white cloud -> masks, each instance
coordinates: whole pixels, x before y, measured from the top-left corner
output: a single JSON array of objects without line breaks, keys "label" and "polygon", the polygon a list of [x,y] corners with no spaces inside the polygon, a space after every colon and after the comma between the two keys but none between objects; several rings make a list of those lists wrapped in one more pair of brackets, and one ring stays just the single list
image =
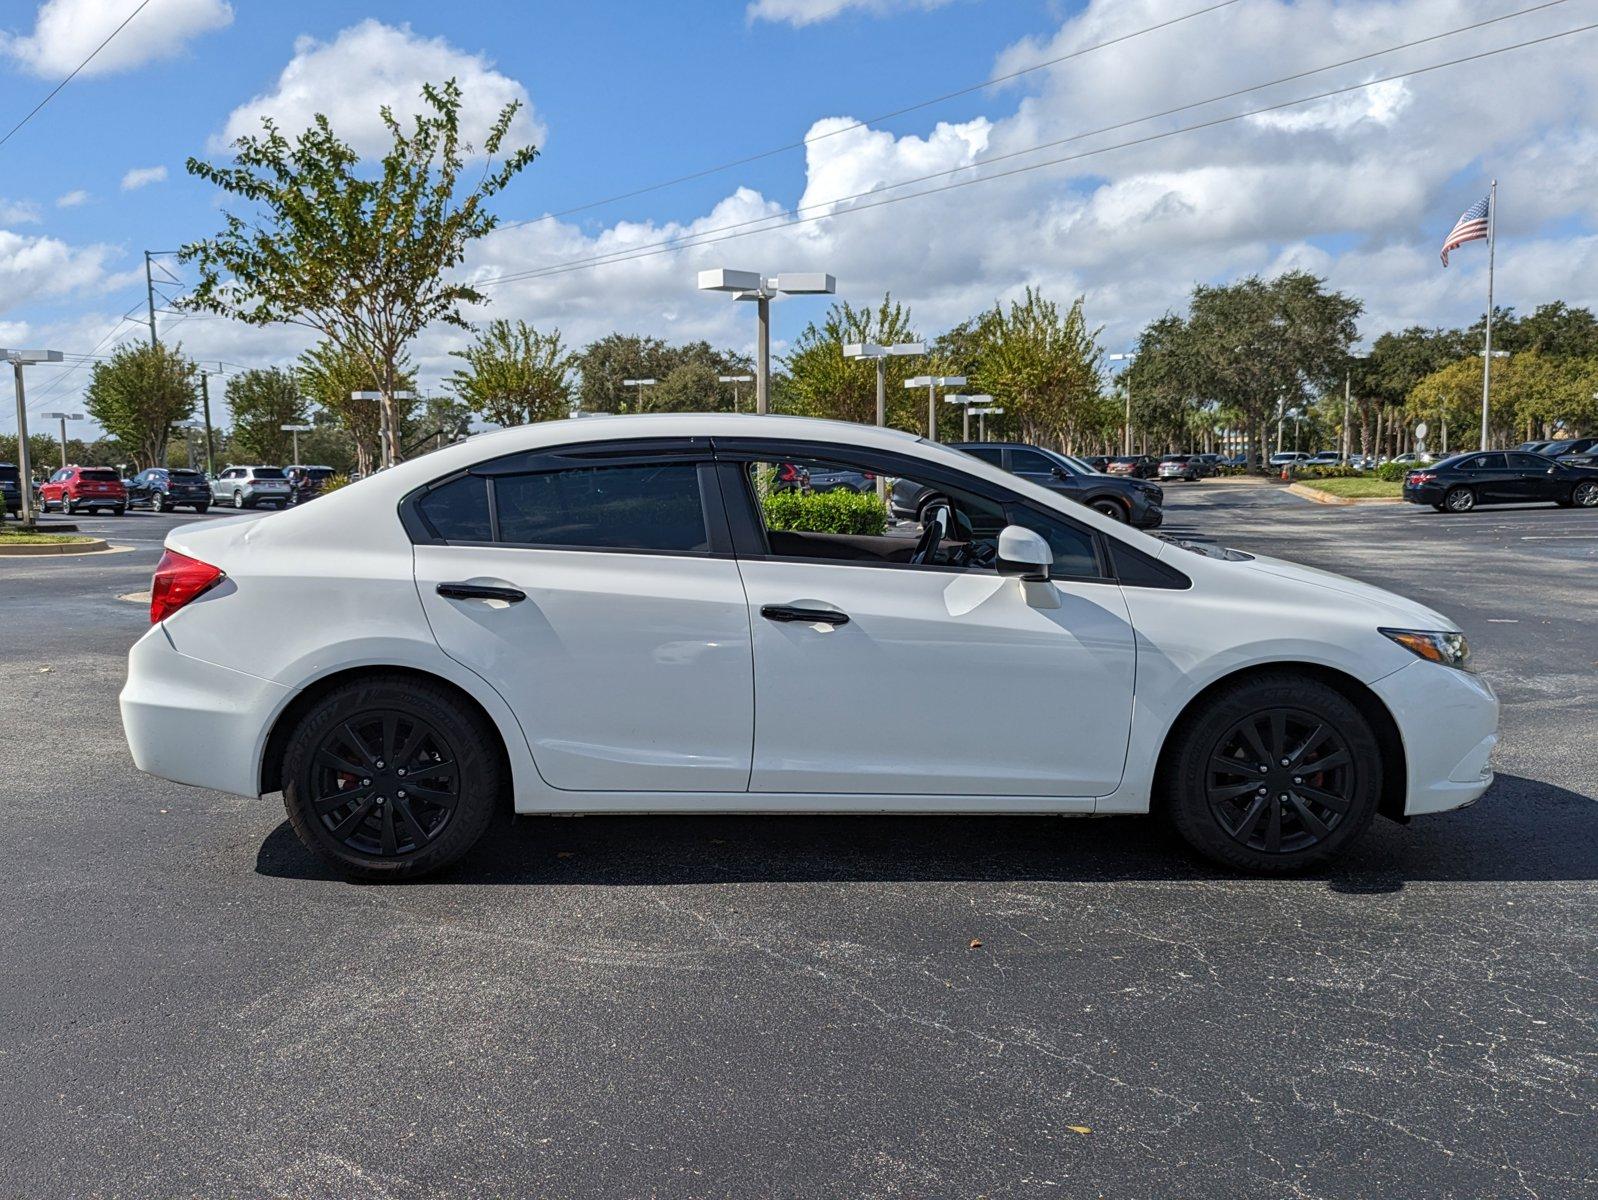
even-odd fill
[{"label": "white cloud", "polygon": [[32,201],[12,201],[0,197],[0,225],[8,225],[37,223],[41,218],[39,206]]},{"label": "white cloud", "polygon": [[137,190],[154,183],[165,181],[168,175],[168,169],[163,165],[130,169],[123,175],[120,186],[123,191]]},{"label": "white cloud", "polygon": [[24,235],[0,228],[0,312],[16,311],[31,303],[68,294],[114,286],[119,278],[108,274],[107,265],[119,252],[109,245],[73,246],[56,238]]},{"label": "white cloud", "polygon": [[296,41],[294,57],[283,70],[274,89],[234,109],[212,149],[221,149],[242,135],[260,133],[262,117],[271,117],[289,136],[309,126],[316,113],[326,114],[335,132],[362,154],[380,153],[392,144],[380,118],[379,107],[388,105],[402,124],[420,109],[422,83],[441,84],[453,76],[463,91],[462,130],[478,146],[503,107],[512,100],[523,103],[512,126],[506,148],[543,143],[546,131],[534,117],[527,92],[520,83],[494,70],[488,58],[459,50],[444,39],[419,37],[407,26],[394,27],[369,18],[340,32],[330,43],[304,36]]},{"label": "white cloud", "polygon": [[746,11],[748,19],[786,23],[795,27],[801,27],[830,20],[848,12],[857,12],[874,16],[883,16],[906,10],[930,10],[944,6],[953,0],[752,0]]},{"label": "white cloud", "polygon": [[55,202],[57,208],[71,208],[80,206],[88,202],[91,197],[89,192],[83,189],[74,189],[58,197]]},{"label": "white cloud", "polygon": [[82,70],[83,75],[108,74],[179,54],[191,39],[231,24],[233,11],[227,0],[153,0],[96,54],[96,49],[132,12],[132,0],[48,0],[38,8],[32,35],[0,33],[0,50],[34,74],[48,78],[63,78],[93,53],[94,57]]}]

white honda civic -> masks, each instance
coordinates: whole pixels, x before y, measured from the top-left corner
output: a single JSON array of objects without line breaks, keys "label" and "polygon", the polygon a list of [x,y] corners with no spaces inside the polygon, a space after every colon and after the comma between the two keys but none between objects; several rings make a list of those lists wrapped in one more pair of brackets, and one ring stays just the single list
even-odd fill
[{"label": "white honda civic", "polygon": [[[355,877],[413,878],[464,856],[506,804],[518,812],[1163,813],[1200,852],[1241,870],[1297,870],[1347,849],[1379,812],[1395,819],[1461,807],[1488,788],[1499,706],[1455,624],[1434,611],[1369,585],[1288,563],[1148,536],[966,454],[890,430],[796,418],[682,414],[546,423],[480,436],[406,463],[278,516],[191,524],[171,533],[153,584],[152,627],[132,649],[120,710],[137,767],[170,780],[253,797],[278,791],[307,848]],[[893,521],[872,495],[805,495],[803,479],[828,469],[914,483],[926,497],[913,521]]]}]

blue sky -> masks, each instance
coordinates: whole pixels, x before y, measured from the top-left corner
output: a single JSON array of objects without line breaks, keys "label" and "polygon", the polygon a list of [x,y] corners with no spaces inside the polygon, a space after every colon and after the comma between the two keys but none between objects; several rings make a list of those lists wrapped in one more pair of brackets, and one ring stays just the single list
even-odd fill
[{"label": "blue sky", "polygon": [[[1592,305],[1598,258],[1592,180],[1598,164],[1592,34],[1131,150],[864,213],[830,201],[1016,150],[1465,24],[1514,7],[1471,0],[1242,1],[1227,8],[968,96],[702,179],[488,239],[467,265],[478,276],[531,269],[759,217],[803,202],[826,204],[827,220],[712,247],[501,287],[483,313],[560,326],[578,344],[611,328],[748,347],[748,313],[692,290],[700,266],[832,270],[846,299],[867,303],[891,288],[930,334],[1033,283],[1066,302],[1078,294],[1117,345],[1181,300],[1193,282],[1307,266],[1367,301],[1366,329],[1467,320],[1481,307],[1481,255],[1468,249],[1443,273],[1435,243],[1495,173],[1504,192],[1500,295],[1523,309],[1555,297]],[[153,0],[115,41],[0,151],[0,344],[43,344],[80,354],[141,332],[118,318],[142,298],[142,250],[171,248],[218,227],[217,195],[182,169],[188,154],[224,159],[223,130],[247,127],[259,112],[327,111],[355,122],[385,90],[412,95],[417,75],[459,65],[477,95],[525,95],[543,154],[502,199],[506,220],[538,216],[826,131],[1207,6],[1208,0],[795,0],[462,4]],[[0,132],[10,127],[136,4],[136,0],[5,0],[0,5]],[[1598,20],[1596,0],[1569,0],[1549,11],[1297,84],[1302,94]],[[196,356],[251,366],[290,361],[307,340],[296,330],[246,330],[221,321],[162,317],[162,330]],[[437,386],[460,336],[431,330],[414,351],[426,386]],[[789,339],[825,306],[797,300],[777,306],[778,340]],[[1281,87],[1190,115],[1194,119],[1295,95]],[[55,386],[52,403],[79,391],[83,370]]]}]

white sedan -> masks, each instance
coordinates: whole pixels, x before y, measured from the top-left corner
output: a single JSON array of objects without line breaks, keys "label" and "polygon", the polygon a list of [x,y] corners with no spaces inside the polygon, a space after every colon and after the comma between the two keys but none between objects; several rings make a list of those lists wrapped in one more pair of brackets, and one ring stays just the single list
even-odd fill
[{"label": "white sedan", "polygon": [[[397,879],[435,870],[467,853],[506,804],[520,812],[1163,813],[1200,852],[1241,870],[1297,870],[1343,851],[1380,812],[1395,819],[1465,806],[1487,789],[1499,707],[1454,623],[1421,605],[1360,582],[1274,560],[1150,537],[963,453],[894,431],[797,418],[680,414],[547,423],[471,438],[269,519],[190,524],[171,533],[152,588],[152,629],[133,647],[120,710],[138,768],[170,780],[253,797],[279,791],[306,847],[355,877]],[[890,524],[872,495],[809,497],[779,487],[789,465],[913,481],[937,493],[922,525]]]}]

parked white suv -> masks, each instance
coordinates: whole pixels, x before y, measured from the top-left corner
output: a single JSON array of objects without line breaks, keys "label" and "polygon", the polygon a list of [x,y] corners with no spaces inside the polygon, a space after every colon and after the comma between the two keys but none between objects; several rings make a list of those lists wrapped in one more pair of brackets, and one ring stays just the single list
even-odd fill
[{"label": "parked white suv", "polygon": [[263,504],[274,505],[279,508],[287,507],[292,498],[292,486],[281,466],[229,466],[212,481],[211,488],[214,503],[228,505],[240,509],[256,507]]},{"label": "parked white suv", "polygon": [[[536,424],[472,439],[400,465],[267,522],[191,523],[172,532],[152,587],[152,630],[133,647],[120,709],[138,767],[174,781],[250,796],[281,791],[294,827],[309,849],[355,876],[397,878],[438,868],[466,853],[506,799],[519,812],[1161,812],[1204,854],[1243,869],[1284,872],[1342,851],[1380,811],[1397,818],[1461,807],[1488,788],[1498,706],[1454,623],[1423,606],[1365,584],[1278,561],[1151,537],[969,455],[888,430],[806,419],[682,414]],[[886,529],[869,496],[858,497],[856,532],[822,532],[809,523],[810,498],[769,488],[784,464],[909,479],[938,493],[917,524]]]}]

